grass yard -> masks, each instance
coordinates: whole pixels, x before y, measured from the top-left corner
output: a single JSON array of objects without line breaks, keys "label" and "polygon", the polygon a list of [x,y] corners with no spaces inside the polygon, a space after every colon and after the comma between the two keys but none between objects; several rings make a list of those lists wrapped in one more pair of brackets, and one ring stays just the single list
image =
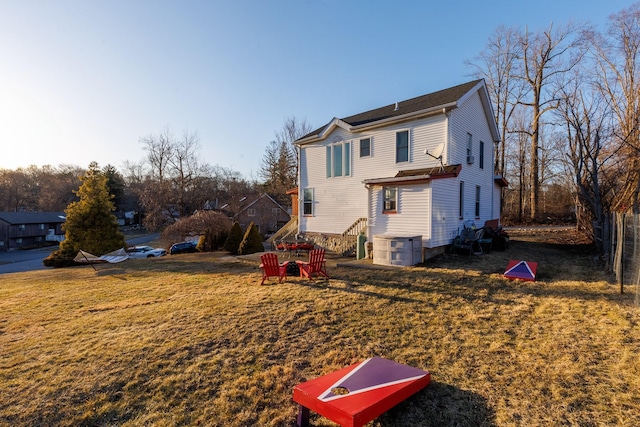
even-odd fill
[{"label": "grass yard", "polygon": [[[431,371],[433,384],[369,424],[373,426],[640,426],[640,308],[634,305],[635,288],[627,287],[624,295],[597,267],[584,246],[567,244],[567,237],[554,234],[537,239],[523,235],[515,237],[509,250],[473,257],[447,255],[417,267],[390,270],[328,265],[332,280],[313,283],[297,278],[259,286],[261,276],[257,261],[212,254],[194,254],[128,261],[117,265],[67,269],[0,275],[0,425],[57,426],[166,426],[189,425],[216,426],[294,426],[297,408],[292,399],[292,386],[375,355]],[[539,261],[537,282],[507,281],[501,276],[509,259]],[[312,426],[335,425],[312,412]]]}]

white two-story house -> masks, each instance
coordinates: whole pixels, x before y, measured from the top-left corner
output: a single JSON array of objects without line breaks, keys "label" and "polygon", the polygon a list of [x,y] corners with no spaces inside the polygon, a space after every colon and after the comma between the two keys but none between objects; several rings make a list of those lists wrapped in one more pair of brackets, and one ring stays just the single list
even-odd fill
[{"label": "white two-story house", "polygon": [[375,242],[375,236],[421,236],[421,246],[429,256],[442,251],[462,227],[465,220],[472,220],[481,227],[486,220],[499,219],[501,187],[507,184],[503,178],[494,175],[494,146],[500,139],[484,80],[476,80],[467,83],[341,119],[335,118],[327,124],[295,141],[299,154],[299,212],[298,231],[332,248],[330,242],[337,242],[339,237],[363,230],[369,242]]}]

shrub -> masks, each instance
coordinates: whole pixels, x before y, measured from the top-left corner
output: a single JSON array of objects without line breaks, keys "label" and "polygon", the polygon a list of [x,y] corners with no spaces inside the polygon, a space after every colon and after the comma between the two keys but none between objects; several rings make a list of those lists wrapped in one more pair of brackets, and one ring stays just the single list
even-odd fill
[{"label": "shrub", "polygon": [[234,255],[238,254],[238,250],[241,243],[243,239],[243,233],[239,223],[236,220],[233,224],[229,232],[229,234],[224,244],[224,249]]},{"label": "shrub", "polygon": [[245,255],[265,251],[262,243],[263,239],[257,227],[252,221],[245,233],[242,241],[238,249],[238,255]]}]

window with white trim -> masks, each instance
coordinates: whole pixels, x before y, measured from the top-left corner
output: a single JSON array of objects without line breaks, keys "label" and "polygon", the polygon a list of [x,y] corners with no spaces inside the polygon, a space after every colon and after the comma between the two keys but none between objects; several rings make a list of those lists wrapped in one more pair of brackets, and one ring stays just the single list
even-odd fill
[{"label": "window with white trim", "polygon": [[312,216],[313,214],[313,199],[314,193],[313,188],[305,188],[303,191],[303,215],[308,216]]},{"label": "window with white trim", "polygon": [[247,213],[248,217],[255,217],[256,213],[256,210],[252,208],[251,208],[247,210]]},{"label": "window with white trim", "polygon": [[469,159],[472,155],[472,135],[471,133],[467,133],[467,159]]},{"label": "window with white trim", "polygon": [[346,176],[350,176],[351,150],[351,142],[339,141],[326,146],[326,177],[328,178]]},{"label": "window with white trim", "polygon": [[476,186],[475,203],[475,217],[478,218],[480,217],[480,208],[481,192],[481,188],[480,186]]},{"label": "window with white trim", "polygon": [[484,143],[485,142],[481,141],[479,143],[479,168],[482,169],[484,168]]},{"label": "window with white trim", "polygon": [[383,213],[397,213],[397,196],[398,192],[396,187],[383,187]]},{"label": "window with white trim", "polygon": [[405,162],[409,162],[409,130],[404,130],[396,132],[396,163]]},{"label": "window with white trim", "polygon": [[368,138],[363,138],[359,140],[360,157],[370,157],[371,155],[371,139],[370,137]]}]

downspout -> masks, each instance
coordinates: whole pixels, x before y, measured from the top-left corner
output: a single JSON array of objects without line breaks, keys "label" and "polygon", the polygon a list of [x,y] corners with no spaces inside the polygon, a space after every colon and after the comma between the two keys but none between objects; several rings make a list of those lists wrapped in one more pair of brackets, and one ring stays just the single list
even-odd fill
[{"label": "downspout", "polygon": [[301,187],[301,146],[296,145],[297,166],[297,172],[296,176],[298,191],[297,204],[298,202],[298,217],[296,235],[300,235],[300,227],[303,215],[303,206],[302,201],[304,196],[304,192]]},{"label": "downspout", "polygon": [[372,190],[372,186],[369,184],[365,184],[365,188],[367,189],[367,225],[366,229],[367,243],[371,242],[372,244],[373,240],[371,222],[372,217],[371,212],[372,198],[371,194]]}]

